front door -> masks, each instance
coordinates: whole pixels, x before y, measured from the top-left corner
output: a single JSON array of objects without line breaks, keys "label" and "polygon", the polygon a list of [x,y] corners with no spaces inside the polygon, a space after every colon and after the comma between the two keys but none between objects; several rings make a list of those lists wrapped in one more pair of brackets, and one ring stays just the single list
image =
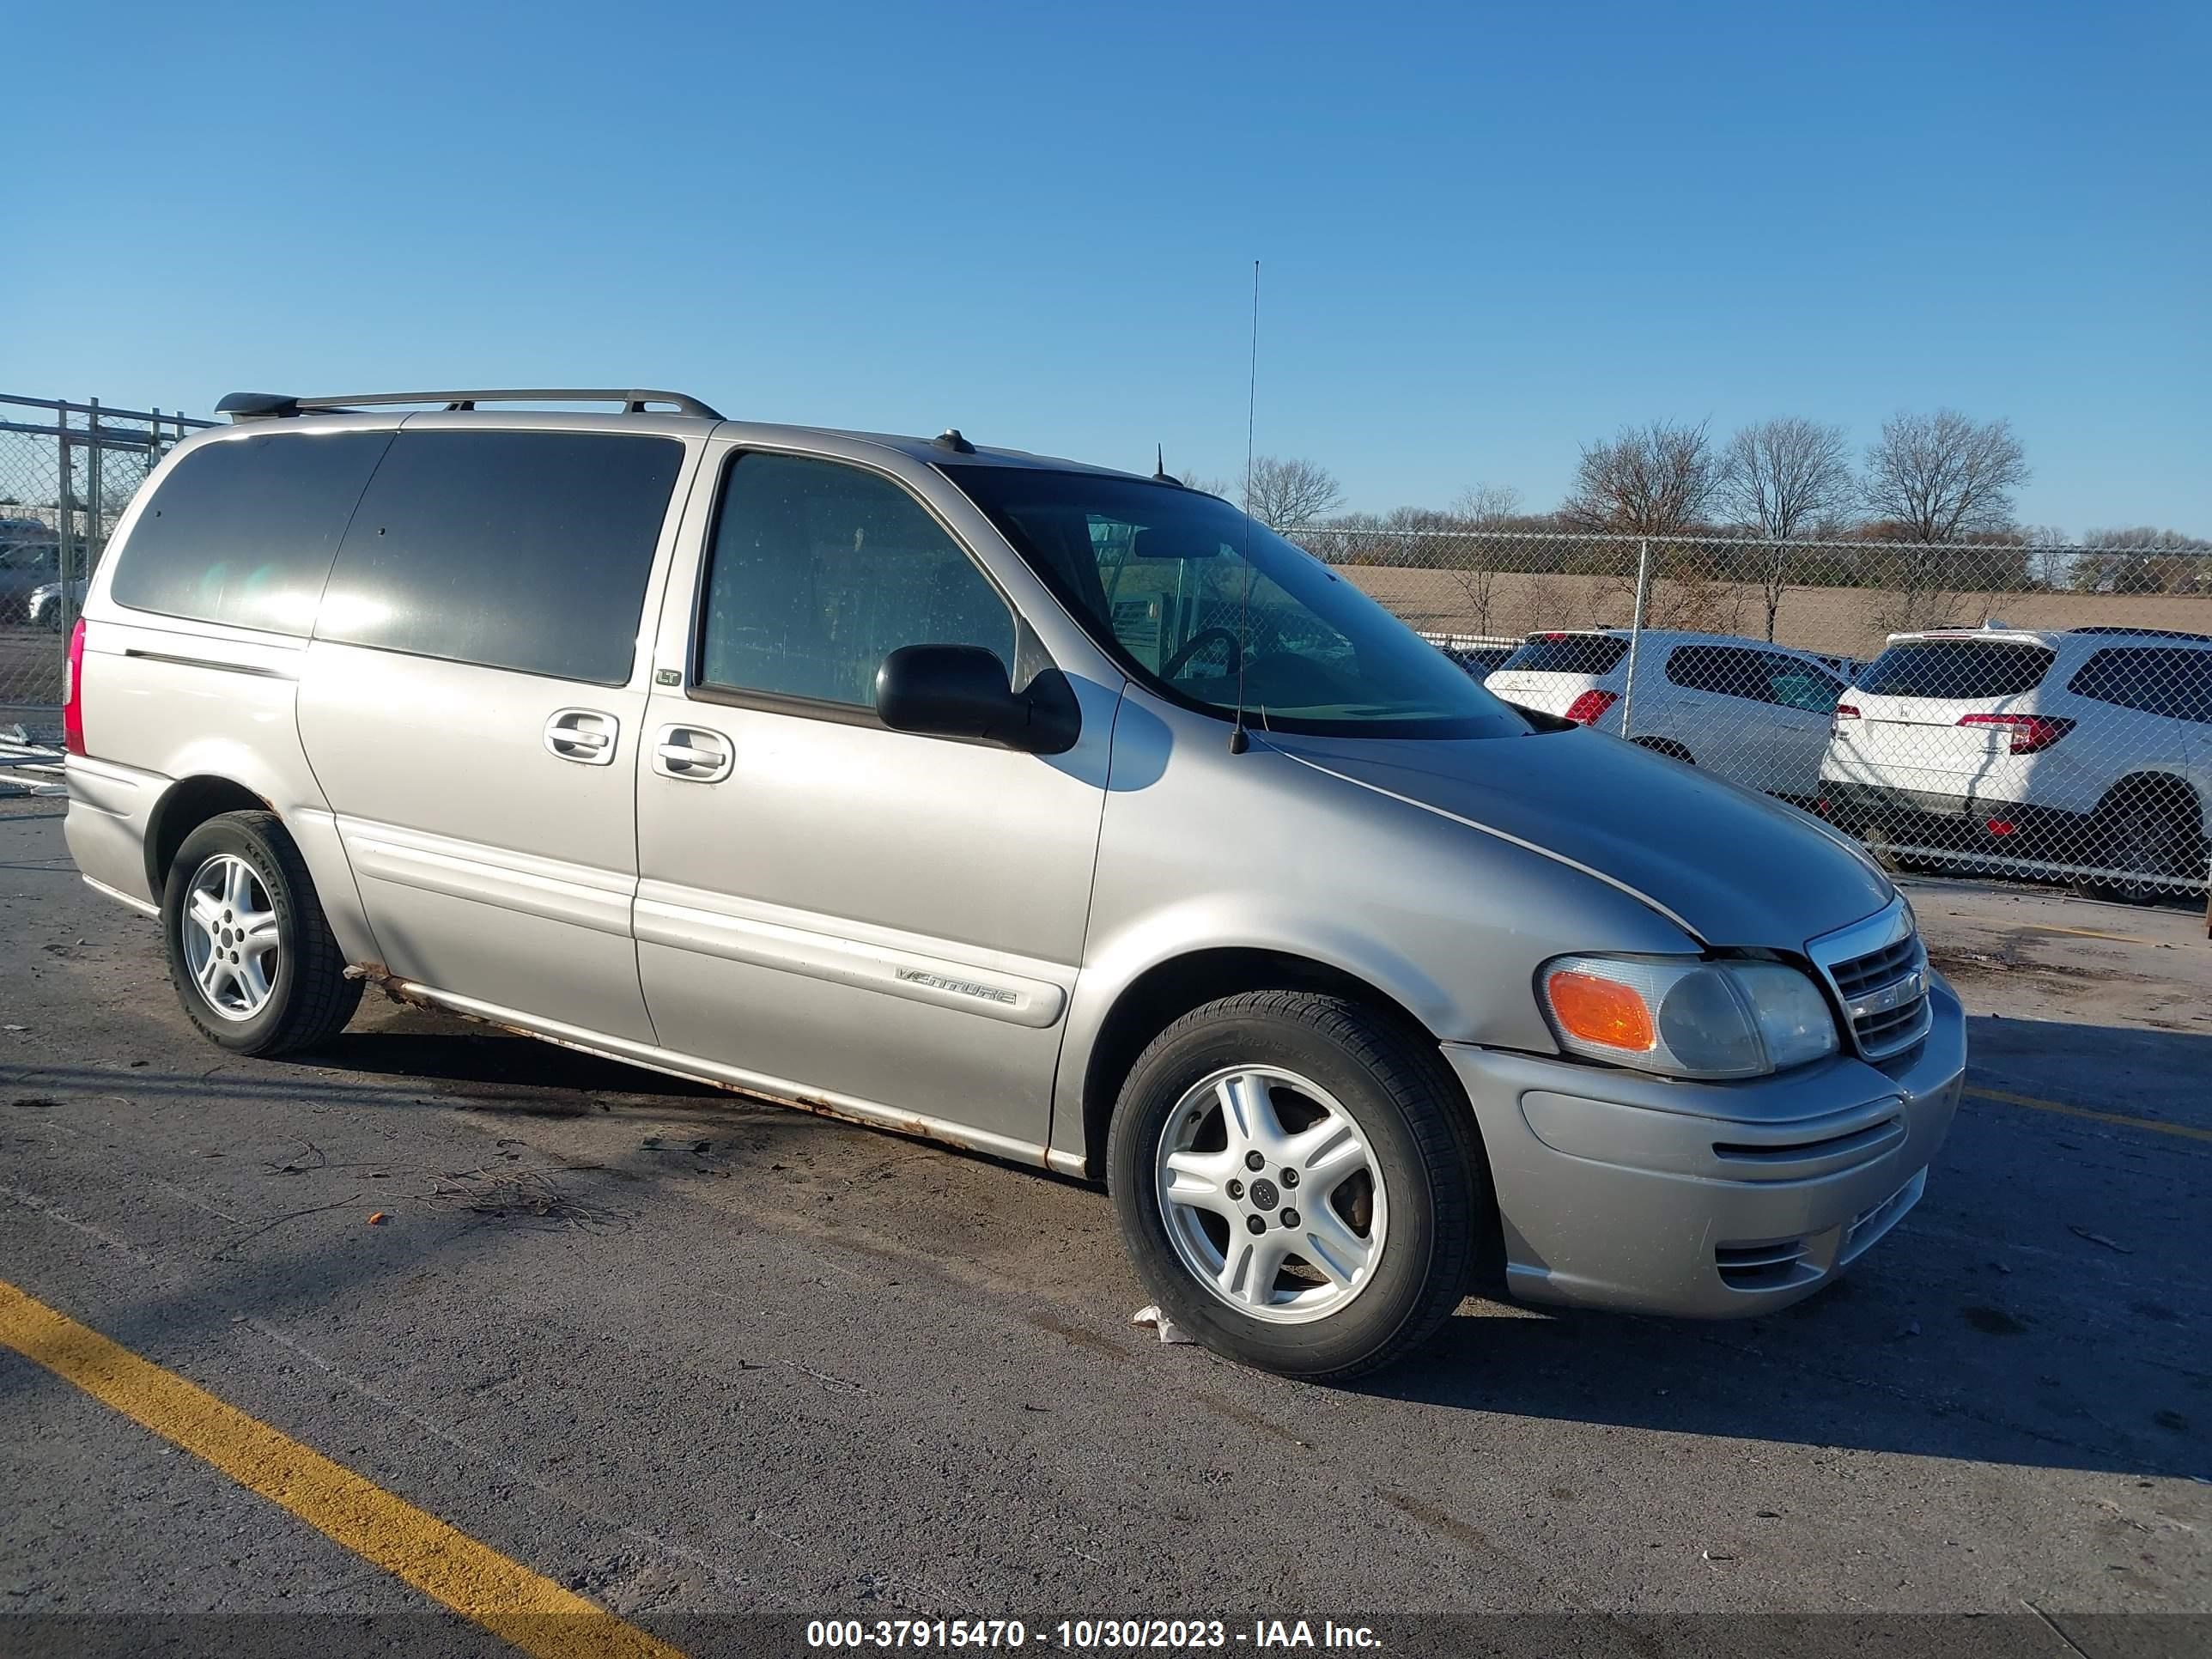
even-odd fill
[{"label": "front door", "polygon": [[297,706],[303,745],[336,819],[385,968],[393,975],[539,1022],[651,1042],[629,926],[636,874],[634,796],[647,670],[638,637],[686,446],[672,436],[564,430],[413,429],[398,434],[356,509],[331,574],[304,665]]},{"label": "front door", "polygon": [[888,653],[908,643],[963,643],[991,648],[1022,684],[1041,665],[999,589],[915,493],[886,474],[829,459],[740,451],[724,460],[686,668],[659,674],[646,708],[647,750],[637,796],[641,881],[635,917],[640,975],[662,1045],[714,1062],[767,1092],[896,1122],[932,1119],[1001,1152],[1041,1158],[1065,1011],[1081,960],[1112,710],[1090,708],[1077,750],[1051,757],[889,730],[873,712],[873,677]]}]

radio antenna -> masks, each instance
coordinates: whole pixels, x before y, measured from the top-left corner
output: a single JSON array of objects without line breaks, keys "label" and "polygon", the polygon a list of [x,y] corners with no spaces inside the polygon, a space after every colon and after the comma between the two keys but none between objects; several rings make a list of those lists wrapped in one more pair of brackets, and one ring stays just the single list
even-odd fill
[{"label": "radio antenna", "polygon": [[1244,722],[1245,691],[1245,664],[1249,653],[1249,612],[1252,569],[1250,559],[1252,494],[1254,471],[1254,435],[1256,404],[1256,372],[1260,290],[1260,260],[1254,260],[1250,361],[1248,385],[1247,460],[1243,503],[1245,514],[1238,638],[1237,709],[1229,745],[1231,754],[1243,754],[1249,745]]}]

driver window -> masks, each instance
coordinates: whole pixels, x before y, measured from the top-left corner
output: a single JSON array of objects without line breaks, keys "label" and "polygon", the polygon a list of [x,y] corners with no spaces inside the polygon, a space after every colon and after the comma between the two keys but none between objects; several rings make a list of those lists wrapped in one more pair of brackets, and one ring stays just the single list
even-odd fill
[{"label": "driver window", "polygon": [[739,458],[726,471],[709,568],[697,678],[707,685],[872,708],[876,672],[890,652],[908,644],[945,643],[981,645],[1010,665],[1016,655],[1011,609],[962,549],[903,489],[887,478],[842,463],[754,453]]}]

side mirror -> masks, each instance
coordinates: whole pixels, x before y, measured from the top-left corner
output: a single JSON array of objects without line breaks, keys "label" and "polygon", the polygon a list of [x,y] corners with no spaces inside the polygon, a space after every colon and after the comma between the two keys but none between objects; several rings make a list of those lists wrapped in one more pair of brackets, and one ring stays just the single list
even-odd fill
[{"label": "side mirror", "polygon": [[1006,668],[995,653],[980,646],[924,644],[900,647],[886,657],[875,678],[875,702],[878,714],[890,729],[925,735],[976,739],[1028,753],[1060,753],[1073,745],[1079,719],[1073,695],[1056,670],[1046,670],[1021,694],[1011,690]]}]

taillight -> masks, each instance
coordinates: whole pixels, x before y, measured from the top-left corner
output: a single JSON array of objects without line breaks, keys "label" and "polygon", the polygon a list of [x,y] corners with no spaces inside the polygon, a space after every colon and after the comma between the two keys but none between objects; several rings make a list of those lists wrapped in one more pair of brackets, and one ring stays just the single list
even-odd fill
[{"label": "taillight", "polygon": [[1861,713],[1856,705],[1839,702],[1834,709],[1834,718],[1838,720],[1848,719],[1855,720],[1861,717]]},{"label": "taillight", "polygon": [[1576,697],[1565,711],[1565,717],[1571,721],[1587,726],[1595,725],[1619,699],[1618,694],[1597,690],[1585,691]]},{"label": "taillight", "polygon": [[2020,714],[1971,714],[1961,718],[1958,725],[1964,726],[2008,728],[2012,734],[2008,753],[2016,756],[2033,754],[2050,748],[2072,730],[2075,722],[2069,719]]},{"label": "taillight", "polygon": [[65,750],[70,754],[78,756],[87,755],[82,709],[82,670],[86,623],[82,617],[75,623],[67,652],[64,691],[63,723]]}]

